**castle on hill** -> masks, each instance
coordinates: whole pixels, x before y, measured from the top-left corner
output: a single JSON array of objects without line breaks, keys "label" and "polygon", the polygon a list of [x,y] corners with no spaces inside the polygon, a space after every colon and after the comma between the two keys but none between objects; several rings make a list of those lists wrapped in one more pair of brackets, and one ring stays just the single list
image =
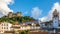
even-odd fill
[{"label": "castle on hill", "polygon": [[21,17],[22,16],[21,12],[13,13],[14,12],[9,12],[7,16],[4,17],[8,17],[11,18],[14,17]]}]

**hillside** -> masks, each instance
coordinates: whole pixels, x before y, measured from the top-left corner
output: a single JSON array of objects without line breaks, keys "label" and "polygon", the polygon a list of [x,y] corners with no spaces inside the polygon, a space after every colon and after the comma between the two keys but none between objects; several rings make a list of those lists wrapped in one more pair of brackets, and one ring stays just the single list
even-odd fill
[{"label": "hillside", "polygon": [[3,17],[0,18],[0,22],[8,22],[14,24],[17,22],[17,23],[20,22],[18,23],[27,22],[35,20],[33,17],[27,16],[26,16],[14,17],[11,18],[3,16]]}]

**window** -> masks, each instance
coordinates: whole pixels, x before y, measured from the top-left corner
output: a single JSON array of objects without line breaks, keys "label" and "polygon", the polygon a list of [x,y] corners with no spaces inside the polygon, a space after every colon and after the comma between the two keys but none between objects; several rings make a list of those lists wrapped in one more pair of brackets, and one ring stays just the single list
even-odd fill
[{"label": "window", "polygon": [[4,28],[5,30],[5,27]]},{"label": "window", "polygon": [[56,21],[55,22],[56,24]]},{"label": "window", "polygon": [[3,27],[2,28],[3,30]]}]

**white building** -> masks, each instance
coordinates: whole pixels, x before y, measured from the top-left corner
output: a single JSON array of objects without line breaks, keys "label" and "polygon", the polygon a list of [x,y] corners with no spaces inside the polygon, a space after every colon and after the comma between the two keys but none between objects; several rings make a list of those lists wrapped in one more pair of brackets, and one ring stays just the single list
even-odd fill
[{"label": "white building", "polygon": [[12,24],[11,23],[3,22],[0,24],[0,33],[4,33],[6,31],[10,31],[11,29]]},{"label": "white building", "polygon": [[59,27],[59,12],[57,12],[56,8],[55,11],[53,13],[53,20],[52,18],[53,22],[53,27],[55,28]]},{"label": "white building", "polygon": [[42,22],[41,24],[40,22],[40,27],[44,28],[45,27],[46,27],[44,22]]},{"label": "white building", "polygon": [[59,12],[55,9],[54,13],[53,11],[53,16],[51,22],[49,21],[48,25],[46,27],[45,23],[46,25],[46,22],[43,23],[43,22],[40,23],[40,27],[44,27],[49,28],[47,27],[52,28],[58,28],[59,26]]},{"label": "white building", "polygon": [[17,31],[21,30],[19,31],[24,30],[30,30],[35,29],[33,30],[40,29],[40,26],[36,26],[35,24],[27,25],[29,24],[14,24],[16,25],[12,25],[13,30],[16,31]]}]

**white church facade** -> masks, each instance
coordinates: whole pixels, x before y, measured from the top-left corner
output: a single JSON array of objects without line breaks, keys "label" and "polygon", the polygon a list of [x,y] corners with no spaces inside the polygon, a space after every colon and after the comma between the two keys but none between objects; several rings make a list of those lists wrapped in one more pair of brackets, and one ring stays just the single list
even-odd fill
[{"label": "white church facade", "polygon": [[58,28],[59,26],[59,13],[55,8],[55,11],[53,13],[53,20],[52,18],[53,21],[52,26],[53,24],[53,28]]},{"label": "white church facade", "polygon": [[59,28],[59,22],[60,24],[59,17],[59,12],[55,9],[54,13],[53,11],[53,16],[51,22],[48,22],[51,24],[46,26],[45,22],[42,23],[41,21],[40,26],[42,29],[42,27],[45,28],[49,28],[47,27],[52,28]]}]

